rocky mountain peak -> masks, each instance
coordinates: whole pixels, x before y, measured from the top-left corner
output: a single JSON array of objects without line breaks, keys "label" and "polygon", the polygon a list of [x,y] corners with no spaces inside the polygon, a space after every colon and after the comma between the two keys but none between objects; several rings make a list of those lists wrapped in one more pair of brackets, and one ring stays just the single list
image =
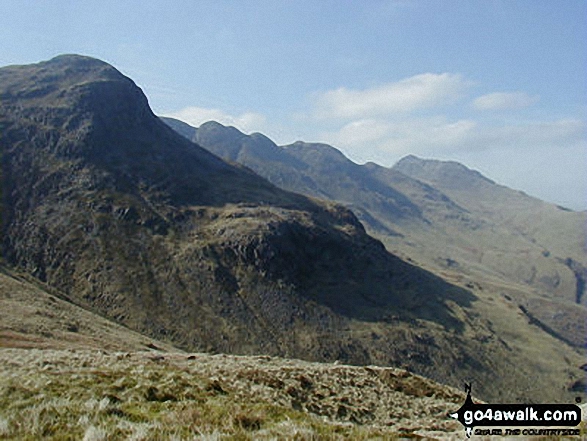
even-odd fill
[{"label": "rocky mountain peak", "polygon": [[2,111],[20,119],[23,124],[32,126],[39,123],[47,130],[64,130],[76,132],[75,138],[81,139],[96,131],[111,132],[114,127],[126,130],[138,126],[152,123],[155,119],[149,107],[147,99],[139,87],[115,68],[104,62],[90,57],[75,55],[64,55],[34,65],[10,66],[0,69],[0,98],[3,102]]},{"label": "rocky mountain peak", "polygon": [[3,87],[2,93],[3,99],[56,98],[51,94],[59,91],[60,97],[78,91],[80,87],[99,82],[124,82],[128,87],[135,84],[112,66],[100,60],[86,56],[74,55],[61,55],[50,60],[30,65],[17,65],[4,67],[0,72],[0,77]]},{"label": "rocky mountain peak", "polygon": [[472,185],[495,184],[495,182],[487,178],[477,171],[471,169],[458,162],[424,159],[418,157],[414,155],[408,155],[402,159],[391,168],[413,178],[421,180],[425,182],[439,184],[443,186],[456,189],[460,188],[465,189]]}]

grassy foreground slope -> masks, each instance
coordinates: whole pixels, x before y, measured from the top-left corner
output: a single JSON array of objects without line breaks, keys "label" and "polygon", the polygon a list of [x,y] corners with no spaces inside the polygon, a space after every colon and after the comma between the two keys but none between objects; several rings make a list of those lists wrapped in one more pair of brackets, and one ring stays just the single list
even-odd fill
[{"label": "grassy foreground slope", "polygon": [[401,369],[370,366],[359,367],[340,364],[314,363],[268,356],[237,356],[182,352],[166,344],[144,337],[72,304],[60,293],[24,276],[3,269],[0,273],[0,439],[9,440],[211,440],[392,440],[399,439],[462,440],[464,429],[447,415],[463,405],[464,393]]},{"label": "grassy foreground slope", "polygon": [[1,349],[0,354],[0,438],[5,439],[109,439],[231,439],[235,440],[280,439],[312,440],[321,439],[383,439],[412,438],[445,439],[453,433],[455,440],[465,435],[459,424],[446,415],[459,408],[465,397],[460,392],[399,369],[312,363],[267,357],[141,352],[116,352]]}]

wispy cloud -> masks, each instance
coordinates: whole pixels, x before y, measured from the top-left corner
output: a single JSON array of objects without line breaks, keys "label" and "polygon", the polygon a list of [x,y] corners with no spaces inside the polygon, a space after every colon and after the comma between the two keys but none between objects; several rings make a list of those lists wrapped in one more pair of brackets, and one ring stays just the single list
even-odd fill
[{"label": "wispy cloud", "polygon": [[355,119],[395,114],[404,114],[419,109],[432,107],[452,102],[459,98],[462,94],[471,84],[459,74],[447,73],[438,74],[430,73],[424,73],[398,81],[363,90],[348,89],[344,87],[316,94],[315,116],[321,119],[331,118],[340,119]]},{"label": "wispy cloud", "polygon": [[339,130],[321,133],[322,139],[342,149],[353,159],[360,162],[371,160],[386,165],[392,165],[401,156],[411,153],[425,155],[431,149],[450,150],[467,145],[468,141],[474,138],[477,127],[477,123],[471,120],[463,119],[455,121],[448,121],[443,115],[425,118],[411,118],[396,120],[373,119],[354,121],[344,125]]},{"label": "wispy cloud", "polygon": [[444,115],[426,118],[408,118],[400,120],[367,119],[349,122],[337,130],[321,133],[320,139],[339,147],[354,160],[361,162],[371,160],[386,165],[391,165],[400,157],[410,153],[425,156],[443,156],[465,152],[492,150],[506,151],[512,149],[530,153],[534,150],[547,148],[554,149],[565,149],[585,145],[585,123],[577,119],[565,119],[498,126],[490,126],[470,119],[448,120]]},{"label": "wispy cloud", "polygon": [[518,109],[528,107],[538,102],[540,98],[538,95],[529,95],[523,92],[512,92],[508,93],[502,92],[497,92],[484,95],[479,97],[473,101],[473,107],[479,110],[499,110]]},{"label": "wispy cloud", "polygon": [[[474,82],[459,74],[451,73],[424,73],[394,82],[363,90],[343,88],[322,92],[314,96],[314,107],[310,114],[315,122],[328,124],[331,128],[318,134],[318,139],[340,148],[350,157],[358,162],[375,161],[385,165],[391,165],[401,156],[410,153],[426,156],[446,156],[467,152],[516,150],[530,153],[534,149],[556,148],[561,149],[585,145],[585,122],[580,119],[543,120],[520,122],[506,119],[498,123],[470,113],[471,108],[462,99],[468,95]],[[522,109],[533,105],[539,101],[539,96],[517,91],[491,93],[480,96],[471,102],[472,107],[480,111]],[[449,109],[446,104],[453,104]]]},{"label": "wispy cloud", "polygon": [[225,125],[233,126],[244,132],[248,133],[258,131],[263,131],[266,127],[266,120],[265,116],[259,113],[251,112],[246,112],[235,116],[218,109],[195,107],[187,107],[180,110],[164,115],[181,120],[195,127],[197,127],[208,121],[215,121]]}]

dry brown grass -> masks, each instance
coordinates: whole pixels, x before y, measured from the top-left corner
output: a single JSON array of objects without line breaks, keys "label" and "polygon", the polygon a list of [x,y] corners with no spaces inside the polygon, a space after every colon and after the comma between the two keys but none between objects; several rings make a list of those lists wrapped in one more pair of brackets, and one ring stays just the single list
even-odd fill
[{"label": "dry brown grass", "polygon": [[275,358],[153,352],[112,352],[83,350],[71,351],[16,349],[0,349],[0,439],[83,439],[89,441],[107,439],[180,439],[225,440],[282,439],[311,440],[419,438],[436,434],[443,437],[462,434],[459,424],[447,418],[447,413],[459,407],[463,400],[461,393],[401,370],[313,363]]},{"label": "dry brown grass", "polygon": [[[10,349],[0,349],[0,439],[11,440],[168,440],[393,440],[398,439],[459,440],[465,437],[463,427],[446,415],[460,407],[464,399],[463,393],[399,369],[315,363],[261,356],[254,357],[156,352],[110,352],[91,350],[60,350]],[[480,441],[492,438],[476,436]]]},{"label": "dry brown grass", "polygon": [[149,338],[79,307],[66,300],[62,293],[52,290],[29,276],[17,273],[0,266],[0,347],[63,349],[76,349],[89,348],[115,350],[139,350],[153,347],[173,351],[173,346]]}]

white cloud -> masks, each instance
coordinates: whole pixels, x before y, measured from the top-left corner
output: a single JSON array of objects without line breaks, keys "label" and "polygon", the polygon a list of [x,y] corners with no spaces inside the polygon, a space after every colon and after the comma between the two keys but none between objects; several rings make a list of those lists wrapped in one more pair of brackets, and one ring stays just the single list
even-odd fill
[{"label": "white cloud", "polygon": [[317,94],[315,115],[319,118],[332,118],[355,119],[394,114],[405,114],[418,109],[427,108],[455,101],[469,87],[471,83],[458,74],[444,73],[440,74],[424,73],[395,82],[363,90],[357,90],[342,88]]},{"label": "white cloud", "polygon": [[438,116],[427,118],[411,118],[398,121],[389,121],[373,119],[355,121],[347,124],[336,131],[323,132],[320,139],[340,148],[352,159],[358,162],[374,161],[384,165],[390,166],[400,157],[410,153],[424,155],[432,149],[443,150],[450,150],[465,145],[474,135],[477,125],[474,121],[462,119],[452,122],[443,117]]},{"label": "white cloud", "polygon": [[400,157],[410,153],[424,156],[441,157],[467,152],[478,152],[490,150],[498,150],[502,151],[513,150],[523,151],[529,154],[538,149],[567,149],[585,145],[585,123],[577,119],[565,119],[494,127],[468,119],[460,119],[453,122],[441,116],[426,118],[409,118],[392,121],[380,119],[367,119],[354,121],[344,125],[338,130],[321,133],[320,139],[341,149],[352,159],[359,162],[374,161],[386,165],[391,165]]},{"label": "white cloud", "polygon": [[197,107],[186,107],[186,108],[164,115],[170,117],[178,119],[196,127],[208,121],[215,121],[225,125],[233,126],[246,133],[257,132],[262,132],[266,126],[266,118],[261,114],[252,112],[248,112],[235,116],[229,114],[221,110]]},{"label": "white cloud", "polygon": [[585,122],[578,119],[559,119],[561,120],[535,122],[513,125],[506,125],[499,127],[485,127],[475,136],[474,140],[473,148],[482,149],[498,149],[511,148],[526,149],[530,151],[539,148],[546,148],[557,149],[564,148],[568,146],[577,146],[585,143]]},{"label": "white cloud", "polygon": [[333,141],[333,145],[345,145],[350,146],[363,144],[380,141],[382,139],[390,136],[392,128],[392,124],[384,121],[373,119],[364,119],[351,122],[345,125],[336,132],[332,133],[325,133],[322,135]]},{"label": "white cloud", "polygon": [[518,109],[528,107],[538,102],[540,97],[537,95],[532,96],[522,92],[513,92],[509,93],[499,92],[484,95],[479,97],[473,101],[473,107],[479,110],[497,110]]}]

